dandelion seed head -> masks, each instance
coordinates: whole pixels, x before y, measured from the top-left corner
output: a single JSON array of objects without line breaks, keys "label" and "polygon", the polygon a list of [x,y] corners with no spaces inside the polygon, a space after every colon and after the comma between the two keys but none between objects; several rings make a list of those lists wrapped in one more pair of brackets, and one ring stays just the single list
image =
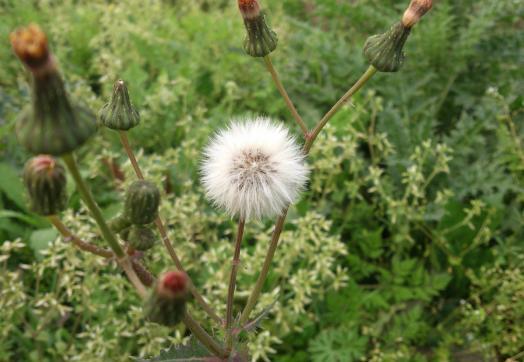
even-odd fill
[{"label": "dandelion seed head", "polygon": [[223,208],[232,216],[237,216],[243,219],[257,219],[279,215],[290,204],[295,202],[305,185],[309,173],[301,148],[283,125],[275,123],[268,118],[259,117],[255,119],[237,120],[232,121],[228,128],[218,132],[204,151],[204,160],[202,166],[202,183],[205,189],[207,197],[217,206]]}]

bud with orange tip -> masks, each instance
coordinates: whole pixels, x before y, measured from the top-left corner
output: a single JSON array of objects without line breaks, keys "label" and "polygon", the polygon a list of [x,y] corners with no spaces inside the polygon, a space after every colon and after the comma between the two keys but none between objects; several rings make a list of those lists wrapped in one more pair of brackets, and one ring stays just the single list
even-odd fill
[{"label": "bud with orange tip", "polygon": [[181,322],[184,317],[186,310],[186,303],[189,298],[189,278],[184,272],[176,271],[171,271],[163,274],[159,277],[155,285],[149,298],[146,302],[144,310],[146,319],[152,322],[167,326],[173,326]]},{"label": "bud with orange tip", "polygon": [[244,49],[246,53],[254,57],[264,57],[266,56],[276,49],[278,41],[276,33],[268,26],[264,15],[257,0],[238,0],[238,6],[244,21],[244,23],[247,33],[244,43]]}]

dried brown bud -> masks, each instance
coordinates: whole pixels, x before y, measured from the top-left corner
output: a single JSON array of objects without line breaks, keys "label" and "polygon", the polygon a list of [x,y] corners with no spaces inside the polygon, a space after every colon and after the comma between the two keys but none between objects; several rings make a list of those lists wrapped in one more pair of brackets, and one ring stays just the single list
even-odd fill
[{"label": "dried brown bud", "polygon": [[242,16],[245,19],[252,19],[258,17],[260,14],[260,7],[257,0],[238,0],[238,6]]},{"label": "dried brown bud", "polygon": [[48,47],[47,36],[40,28],[40,27],[34,24],[31,24],[27,27],[18,29],[10,34],[10,40],[15,53],[26,66],[32,70],[47,64],[50,59],[50,53]]},{"label": "dried brown bud", "polygon": [[421,18],[424,15],[432,8],[432,0],[412,0],[409,6],[404,13],[402,20],[402,23],[405,27],[410,28],[416,24]]}]

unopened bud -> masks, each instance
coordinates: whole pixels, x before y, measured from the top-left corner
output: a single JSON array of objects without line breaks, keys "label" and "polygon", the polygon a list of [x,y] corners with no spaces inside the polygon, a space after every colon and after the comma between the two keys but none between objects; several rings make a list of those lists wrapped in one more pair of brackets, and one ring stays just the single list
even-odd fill
[{"label": "unopened bud", "polygon": [[105,104],[99,113],[99,119],[102,124],[111,129],[118,130],[128,130],[138,125],[140,121],[140,115],[131,103],[129,96],[128,90],[123,80],[117,80],[114,85],[112,97],[109,103]]},{"label": "unopened bud", "polygon": [[275,32],[267,25],[265,16],[261,11],[257,0],[238,0],[238,6],[244,21],[244,23],[247,33],[244,43],[244,49],[246,53],[254,57],[265,57],[277,48],[278,38]]},{"label": "unopened bud", "polygon": [[432,0],[412,0],[410,4],[404,13],[402,19],[402,23],[405,27],[410,28],[416,24],[421,18],[423,16],[432,8]]},{"label": "unopened bud", "polygon": [[129,232],[127,236],[127,240],[130,246],[134,249],[140,251],[146,251],[152,248],[156,244],[157,239],[152,229],[146,226],[140,225],[134,225],[130,227]]},{"label": "unopened bud", "polygon": [[61,77],[55,65],[47,45],[47,39],[44,33],[34,24],[26,28],[19,29],[11,34],[11,41],[16,54],[31,72],[33,78],[32,87],[32,104],[23,109],[16,122],[16,134],[21,144],[30,152],[34,154],[47,154],[58,156],[72,152],[86,142],[97,130],[95,116],[85,108],[70,102]]},{"label": "unopened bud", "polygon": [[410,33],[410,28],[405,27],[402,23],[394,24],[389,31],[383,34],[375,35],[368,38],[365,44],[363,53],[368,62],[378,70],[382,72],[397,72],[402,65],[405,57],[403,50],[404,45]]},{"label": "unopened bud", "polygon": [[29,160],[24,167],[23,178],[29,197],[31,210],[38,214],[45,216],[56,215],[65,209],[67,205],[66,182],[66,177],[64,168],[52,157],[47,155],[40,155]]},{"label": "unopened bud", "polygon": [[158,210],[160,201],[160,193],[158,188],[151,182],[144,180],[139,180],[132,183],[127,190],[124,208],[124,215],[133,225],[143,225],[151,223],[155,220],[158,214]]},{"label": "unopened bud", "polygon": [[176,271],[171,271],[163,274],[159,277],[154,287],[150,296],[146,302],[144,310],[146,319],[152,322],[167,326],[173,326],[181,322],[186,311],[186,303],[189,298],[189,278],[184,272]]}]

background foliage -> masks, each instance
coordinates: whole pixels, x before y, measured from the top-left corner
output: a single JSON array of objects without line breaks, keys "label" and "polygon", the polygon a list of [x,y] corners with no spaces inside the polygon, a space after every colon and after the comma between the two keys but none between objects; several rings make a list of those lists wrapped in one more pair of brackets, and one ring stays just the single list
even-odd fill
[{"label": "background foliage", "polygon": [[[522,358],[524,349],[524,185],[523,116],[524,2],[520,0],[441,0],[415,30],[406,48],[407,61],[400,74],[378,74],[332,122],[313,149],[311,163],[314,173],[307,193],[292,211],[259,310],[275,303],[261,329],[249,342],[254,359],[281,361],[501,361]],[[47,31],[72,95],[97,110],[107,100],[114,79],[127,79],[134,102],[141,111],[142,125],[131,133],[133,145],[141,147],[140,160],[149,177],[165,188],[162,215],[167,219],[173,240],[196,282],[221,313],[225,307],[226,284],[231,248],[232,222],[209,206],[197,181],[199,153],[211,133],[231,118],[261,113],[281,119],[297,130],[262,64],[242,53],[241,44],[244,32],[234,1],[181,0],[101,1],[4,0],[0,2],[0,177],[0,360],[11,361],[128,361],[130,356],[150,356],[184,339],[185,330],[170,330],[142,322],[140,301],[113,265],[65,245],[47,223],[27,210],[19,173],[27,156],[13,137],[14,118],[28,99],[27,77],[8,46],[7,34],[17,26],[37,21]],[[366,68],[360,51],[367,36],[385,30],[400,14],[409,1],[267,0],[263,2],[281,41],[273,60],[299,110],[311,127]],[[122,191],[134,177],[113,133],[104,130],[82,150],[83,171],[97,191],[96,197],[109,217],[118,210]],[[272,230],[270,221],[249,226],[236,303],[242,306],[257,275]],[[97,240],[96,232],[71,185],[71,209],[63,218],[83,238]],[[159,246],[146,262],[156,272],[171,265],[165,252]]]}]

